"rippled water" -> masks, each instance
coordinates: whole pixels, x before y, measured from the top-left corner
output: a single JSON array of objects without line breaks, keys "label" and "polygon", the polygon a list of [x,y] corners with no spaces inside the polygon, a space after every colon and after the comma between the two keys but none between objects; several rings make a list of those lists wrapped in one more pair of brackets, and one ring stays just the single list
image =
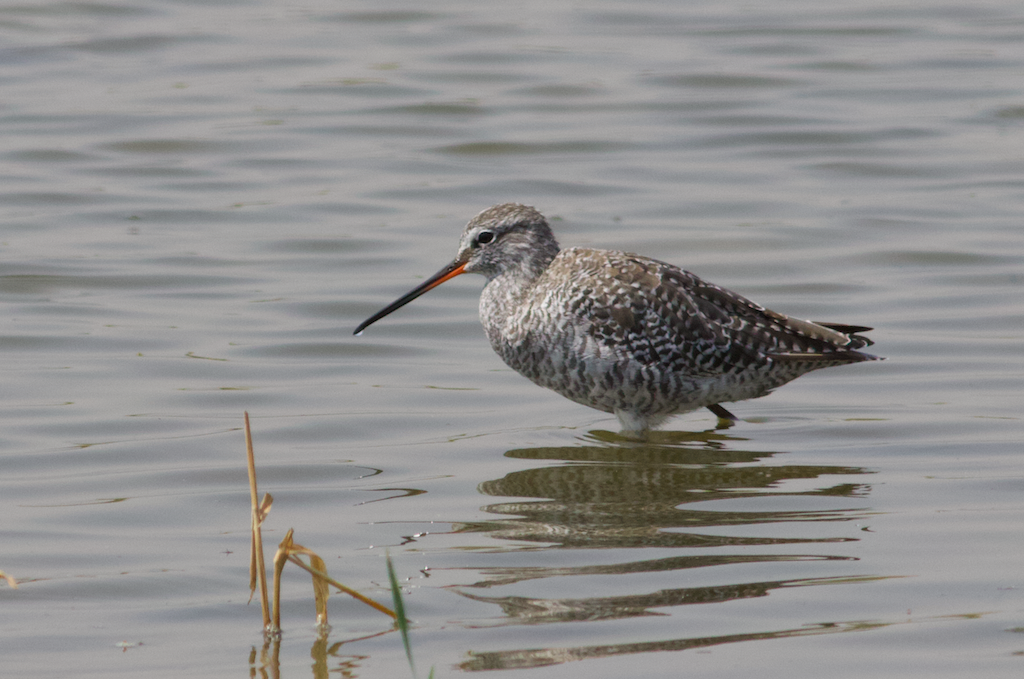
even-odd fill
[{"label": "rippled water", "polygon": [[[816,3],[532,3],[210,2],[27,2],[0,6],[0,211],[0,357],[0,566],[20,587],[0,586],[0,647],[4,677],[223,676],[410,676],[399,638],[382,616],[340,595],[331,599],[332,632],[318,640],[308,578],[286,570],[282,643],[263,647],[258,605],[247,605],[249,499],[240,426],[246,409],[252,417],[261,489],[275,496],[265,539],[275,545],[290,527],[339,580],[387,603],[386,550],[403,580],[419,675],[504,669],[507,676],[752,676],[1018,677],[1024,664],[1024,293],[1024,10],[1007,0],[914,7],[859,0],[836,9]],[[810,374],[767,398],[731,407],[744,421],[720,431],[707,411],[678,417],[644,444],[618,437],[616,420],[528,384],[491,353],[475,315],[481,280],[464,276],[352,338],[354,325],[451,260],[463,223],[486,206],[514,199],[548,213],[563,244],[625,249],[655,256],[794,316],[874,326],[875,350],[889,360]]]}]

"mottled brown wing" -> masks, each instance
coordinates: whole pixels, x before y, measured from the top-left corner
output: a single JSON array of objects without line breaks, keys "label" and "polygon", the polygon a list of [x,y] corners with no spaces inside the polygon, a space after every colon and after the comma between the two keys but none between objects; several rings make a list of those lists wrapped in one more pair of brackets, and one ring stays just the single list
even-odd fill
[{"label": "mottled brown wing", "polygon": [[728,290],[701,281],[694,289],[700,310],[712,317],[719,313],[725,313],[725,320],[720,320],[733,340],[742,344],[758,354],[775,360],[831,364],[872,360],[877,357],[855,351],[871,344],[871,340],[853,333],[871,330],[867,327],[838,324],[821,324],[794,318],[772,311]]},{"label": "mottled brown wing", "polygon": [[758,358],[756,353],[731,340],[725,314],[717,312],[710,315],[700,307],[704,304],[693,290],[704,283],[693,275],[667,264],[639,256],[620,253],[603,253],[601,269],[586,267],[574,271],[574,318],[583,319],[581,330],[604,352],[654,368],[695,376],[719,374],[747,366]]},{"label": "mottled brown wing", "polygon": [[610,351],[647,365],[692,375],[714,375],[745,370],[774,360],[836,363],[868,360],[872,357],[851,350],[868,345],[866,338],[848,336],[841,331],[861,327],[836,325],[832,328],[778,314],[726,289],[706,282],[694,275],[670,264],[635,255],[617,253],[607,258],[606,270],[589,272],[576,281],[586,288],[580,299],[578,313],[588,320],[587,332],[593,340]]}]

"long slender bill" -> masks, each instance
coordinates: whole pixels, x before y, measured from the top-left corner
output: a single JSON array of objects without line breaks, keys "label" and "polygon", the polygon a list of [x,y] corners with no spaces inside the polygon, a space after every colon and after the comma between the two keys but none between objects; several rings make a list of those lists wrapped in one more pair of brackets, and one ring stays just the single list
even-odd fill
[{"label": "long slender bill", "polygon": [[458,260],[454,260],[423,283],[372,316],[360,324],[355,330],[353,334],[358,335],[368,326],[400,308],[437,286],[463,273],[465,269],[466,263]]}]

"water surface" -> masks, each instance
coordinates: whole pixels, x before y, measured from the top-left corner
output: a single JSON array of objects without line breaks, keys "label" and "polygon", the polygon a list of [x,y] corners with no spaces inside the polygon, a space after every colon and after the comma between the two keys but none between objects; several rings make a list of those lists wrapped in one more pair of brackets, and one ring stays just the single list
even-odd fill
[{"label": "water surface", "polygon": [[[257,605],[247,605],[249,508],[241,413],[251,412],[261,488],[276,497],[265,539],[275,545],[287,530],[324,557],[332,576],[386,603],[385,553],[390,551],[404,584],[418,672],[447,676],[488,669],[500,676],[694,676],[1019,677],[1022,664],[1024,271],[1024,11],[1007,1],[905,8],[864,0],[835,9],[798,1],[771,4],[646,2],[403,5],[362,2],[115,2],[33,2],[0,7],[0,134],[0,354],[3,358],[0,397],[0,568],[19,580],[17,591],[0,584],[0,641],[5,677],[223,676],[256,671],[286,676],[409,676],[403,648],[384,617],[339,595],[331,600],[332,631],[318,640],[307,576],[286,570],[283,642],[264,649]],[[646,443],[618,437],[616,420],[531,385],[492,355],[475,316],[481,280],[463,276],[353,338],[353,327],[452,258],[463,223],[488,205],[513,199],[547,213],[563,244],[631,250],[672,262],[782,312],[805,318],[874,326],[875,350],[889,360],[810,374],[767,398],[731,407],[744,421],[720,431],[707,411],[678,417]]]}]

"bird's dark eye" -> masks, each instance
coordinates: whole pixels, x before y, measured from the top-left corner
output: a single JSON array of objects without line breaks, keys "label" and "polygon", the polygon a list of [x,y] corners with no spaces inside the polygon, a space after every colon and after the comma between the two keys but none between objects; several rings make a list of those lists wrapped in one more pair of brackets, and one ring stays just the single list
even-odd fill
[{"label": "bird's dark eye", "polygon": [[494,233],[489,231],[483,231],[478,234],[476,241],[477,245],[485,245],[491,243],[494,239]]}]

